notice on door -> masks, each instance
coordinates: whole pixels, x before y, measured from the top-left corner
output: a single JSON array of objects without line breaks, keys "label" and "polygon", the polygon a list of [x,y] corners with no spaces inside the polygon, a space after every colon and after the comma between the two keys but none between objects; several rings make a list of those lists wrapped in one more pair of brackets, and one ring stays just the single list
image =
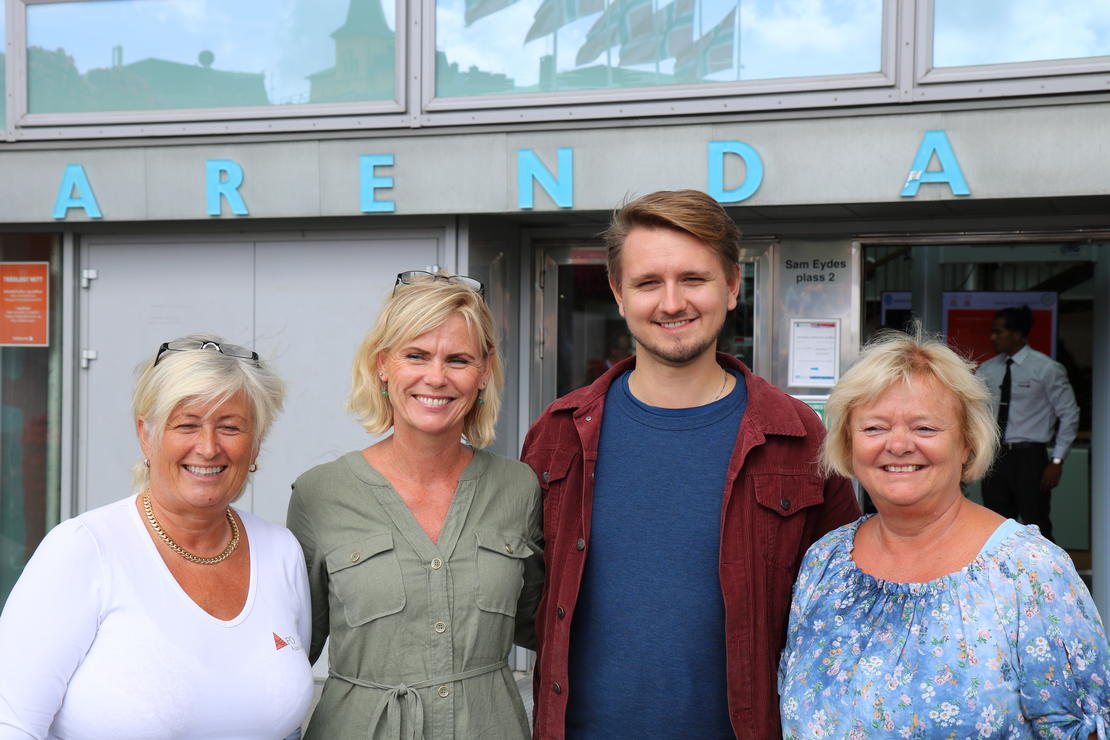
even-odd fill
[{"label": "notice on door", "polygon": [[790,372],[789,386],[797,387],[833,387],[839,378],[840,326],[840,319],[791,319],[789,368]]},{"label": "notice on door", "polygon": [[0,346],[48,346],[49,342],[49,262],[2,262],[0,266]]}]

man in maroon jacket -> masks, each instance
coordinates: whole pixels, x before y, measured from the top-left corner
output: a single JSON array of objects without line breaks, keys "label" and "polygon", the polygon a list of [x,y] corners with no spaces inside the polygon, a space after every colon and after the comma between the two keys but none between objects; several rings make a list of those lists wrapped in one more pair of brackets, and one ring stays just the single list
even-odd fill
[{"label": "man in maroon jacket", "polygon": [[822,534],[860,515],[848,481],[820,476],[815,460],[825,430],[812,410],[755,375],[733,357],[715,352],[717,338],[739,291],[739,231],[722,207],[704,193],[689,190],[653,192],[622,207],[606,233],[610,285],[636,344],[636,355],[614,366],[595,382],[552,403],[527,434],[522,457],[538,474],[544,491],[546,586],[536,619],[538,650],[534,692],[536,738],[771,738],[780,736],[776,682],[777,663],[785,635],[792,584],[804,552]]}]

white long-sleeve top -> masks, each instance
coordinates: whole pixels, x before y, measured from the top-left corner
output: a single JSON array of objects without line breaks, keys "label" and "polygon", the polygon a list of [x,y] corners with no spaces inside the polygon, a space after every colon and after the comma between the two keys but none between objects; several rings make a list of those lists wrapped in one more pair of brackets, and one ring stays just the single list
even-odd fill
[{"label": "white long-sleeve top", "polygon": [[43,540],[11,593],[0,618],[0,740],[36,738],[125,740],[131,738],[283,738],[297,731],[311,704],[313,681],[306,653],[310,635],[310,609],[305,566],[301,549],[288,530],[239,511],[250,545],[250,587],[242,613],[230,620],[220,620],[205,612],[181,589],[157,551],[134,504],[133,496],[60,523]]}]

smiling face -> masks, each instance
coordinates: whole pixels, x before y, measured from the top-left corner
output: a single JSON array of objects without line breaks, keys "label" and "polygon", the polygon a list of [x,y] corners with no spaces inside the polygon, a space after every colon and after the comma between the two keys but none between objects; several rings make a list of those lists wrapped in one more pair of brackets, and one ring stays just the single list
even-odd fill
[{"label": "smiling face", "polygon": [[930,376],[914,376],[908,384],[899,381],[890,386],[871,403],[852,409],[849,423],[853,473],[871,496],[880,512],[886,507],[941,507],[952,498],[961,496],[960,483],[963,467],[969,456],[961,424],[960,406],[956,395]]},{"label": "smiling face", "polygon": [[718,255],[706,244],[689,234],[672,229],[636,227],[629,232],[621,250],[620,285],[611,284],[621,314],[626,320],[629,330],[638,343],[642,361],[653,361],[672,366],[687,365],[713,349],[728,312],[736,307],[739,284],[738,269],[727,275]]},{"label": "smiling face", "polygon": [[388,399],[393,411],[394,433],[416,433],[447,436],[455,440],[461,436],[468,412],[472,409],[480,392],[488,383],[488,363],[476,337],[462,317],[454,315],[438,327],[380,355],[377,367],[381,378],[388,388]]},{"label": "smiling face", "polygon": [[161,506],[181,512],[216,511],[222,515],[224,508],[239,496],[256,455],[251,420],[251,409],[245,395],[239,392],[223,403],[180,403],[169,416],[159,443],[155,446],[148,437],[145,420],[141,417],[136,422],[141,447],[150,464],[150,492]]}]

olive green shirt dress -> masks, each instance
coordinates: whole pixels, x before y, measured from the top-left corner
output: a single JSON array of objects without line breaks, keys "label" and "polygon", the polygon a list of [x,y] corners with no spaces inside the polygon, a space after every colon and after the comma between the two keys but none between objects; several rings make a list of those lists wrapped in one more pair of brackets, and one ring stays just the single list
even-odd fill
[{"label": "olive green shirt dress", "polygon": [[329,677],[305,733],[306,740],[425,738],[429,740],[513,739],[530,737],[527,715],[506,659],[513,642],[532,648],[534,616],[543,584],[541,500],[535,473],[525,465],[478,449],[462,473],[437,544],[431,541],[395,490],[356,450],[306,472],[294,483],[287,524],[304,548],[312,600],[312,640],[309,656],[314,663],[329,636]]}]

